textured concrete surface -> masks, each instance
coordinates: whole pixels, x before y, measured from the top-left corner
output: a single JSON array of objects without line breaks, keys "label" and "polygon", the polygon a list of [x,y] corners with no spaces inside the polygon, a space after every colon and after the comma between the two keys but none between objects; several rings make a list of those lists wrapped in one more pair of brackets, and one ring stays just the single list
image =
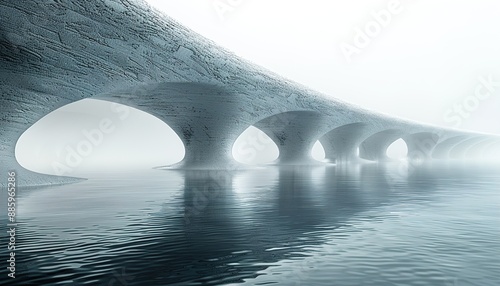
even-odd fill
[{"label": "textured concrete surface", "polygon": [[[245,61],[177,23],[169,17],[154,10],[142,1],[122,0],[69,1],[41,0],[37,1],[0,1],[0,141],[1,171],[18,170],[21,185],[31,185],[67,182],[75,179],[48,176],[24,170],[15,160],[14,150],[17,140],[24,131],[45,115],[66,104],[85,98],[92,97],[125,103],[150,113],[165,121],[179,134],[186,147],[186,158],[176,168],[231,168],[236,165],[230,153],[234,141],[250,124],[259,126],[278,143],[280,150],[279,163],[298,163],[308,161],[311,145],[330,131],[354,123],[362,123],[372,127],[345,140],[346,145],[362,143],[368,158],[377,160],[384,157],[384,149],[396,135],[389,138],[382,136],[384,130],[404,130],[403,135],[425,132],[439,134],[439,142],[461,135],[465,138],[480,136],[416,123],[375,113],[316,92]],[[327,153],[349,158],[357,147],[343,146],[339,141],[328,147]],[[440,144],[442,150],[453,146]]]}]

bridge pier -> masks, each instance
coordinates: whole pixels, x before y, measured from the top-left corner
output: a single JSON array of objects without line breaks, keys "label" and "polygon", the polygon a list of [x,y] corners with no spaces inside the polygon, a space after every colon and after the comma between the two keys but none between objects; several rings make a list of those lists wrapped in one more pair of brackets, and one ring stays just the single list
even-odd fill
[{"label": "bridge pier", "polygon": [[325,158],[331,161],[334,161],[338,164],[342,164],[354,161],[359,160],[357,152],[359,145],[365,138],[366,134],[369,130],[368,124],[363,123],[352,123],[338,127],[325,134],[320,140],[325,151]]},{"label": "bridge pier", "polygon": [[265,133],[275,142],[279,149],[279,156],[276,162],[282,165],[301,165],[320,164],[311,156],[312,148],[318,139],[325,131],[327,125],[325,117],[320,112],[306,111],[291,111],[274,115],[266,118],[253,125]]},{"label": "bridge pier", "polygon": [[439,136],[436,134],[428,132],[421,132],[402,137],[406,143],[408,148],[408,159],[412,161],[429,161],[432,157],[432,152],[437,144],[439,140]]},{"label": "bridge pier", "polygon": [[389,146],[395,141],[400,138],[404,135],[403,131],[391,129],[379,132],[369,137],[369,138],[362,142],[359,148],[359,152],[360,158],[375,161],[386,161],[390,160],[386,153]]},{"label": "bridge pier", "polygon": [[[0,1],[0,148],[0,172],[16,169],[21,186],[70,182],[78,179],[43,175],[25,170],[15,160],[15,144],[23,132],[43,116],[66,104],[107,92],[97,98],[123,103],[148,112],[170,125],[184,142],[186,153],[184,160],[174,167],[190,169],[225,169],[237,166],[231,155],[233,143],[248,126],[255,125],[277,142],[280,149],[279,164],[315,164],[310,152],[317,139],[333,128],[331,121],[336,120],[335,124],[361,121],[395,129],[418,128],[428,130],[426,126],[397,119],[386,120],[386,117],[331,98],[285,79],[241,59],[161,14],[153,11],[141,1],[85,1],[70,0],[62,1],[18,1]],[[371,160],[387,160],[385,152],[390,143],[401,136],[389,132],[378,134],[361,144],[360,155]],[[347,138],[325,148],[328,157],[348,161],[355,157],[359,137],[346,131]],[[456,144],[473,136],[468,133],[442,129],[446,134],[466,134],[460,138],[436,145],[433,157],[447,157],[450,149]],[[117,93],[111,91],[133,87],[137,87]],[[199,82],[215,83],[210,85]],[[6,181],[0,181],[2,187]]]},{"label": "bridge pier", "polygon": [[174,130],[183,142],[185,149],[185,156],[182,161],[166,168],[181,169],[230,169],[237,168],[241,165],[233,159],[232,152],[233,144],[245,129],[253,123],[254,115],[251,108],[243,109],[242,106],[252,105],[251,98],[227,90],[220,86],[201,83],[183,82],[185,83],[164,83],[138,86],[132,89],[100,95],[94,98],[125,104],[149,113],[164,121]]}]

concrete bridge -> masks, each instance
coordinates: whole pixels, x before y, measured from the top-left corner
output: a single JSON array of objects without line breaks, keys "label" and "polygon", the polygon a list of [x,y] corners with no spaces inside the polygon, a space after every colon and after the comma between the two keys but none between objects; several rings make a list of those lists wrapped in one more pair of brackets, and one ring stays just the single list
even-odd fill
[{"label": "concrete bridge", "polygon": [[262,130],[276,142],[280,152],[277,164],[320,164],[311,158],[311,147],[319,139],[330,162],[348,163],[363,159],[378,161],[388,160],[385,149],[400,137],[407,143],[410,160],[461,158],[478,156],[499,142],[499,136],[458,131],[409,121],[380,114],[337,100],[290,81],[241,59],[151,8],[142,1],[122,0],[68,1],[44,0],[39,1],[1,1],[0,6],[0,134],[1,171],[16,170],[21,184],[26,186],[70,182],[72,178],[43,175],[26,170],[17,163],[14,154],[16,142],[23,132],[45,115],[65,105],[86,98],[93,98],[122,103],[152,114],[167,123],[179,136],[185,145],[186,155],[183,161],[172,167],[186,169],[223,169],[239,167],[231,152],[233,143],[244,130],[252,125]]}]

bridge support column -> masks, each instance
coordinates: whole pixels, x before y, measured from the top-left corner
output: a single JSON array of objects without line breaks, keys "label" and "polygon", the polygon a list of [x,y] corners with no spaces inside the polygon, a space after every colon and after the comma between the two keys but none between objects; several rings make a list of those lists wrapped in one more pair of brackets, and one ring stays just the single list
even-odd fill
[{"label": "bridge support column", "polygon": [[406,136],[402,139],[406,142],[408,150],[408,154],[407,156],[410,161],[426,161],[430,160],[432,156],[432,152],[437,144],[439,140],[439,136],[436,134],[425,132],[417,133]]},{"label": "bridge support column", "polygon": [[357,152],[359,145],[365,137],[364,137],[368,129],[366,124],[362,123],[352,123],[334,129],[323,136],[320,140],[325,151],[325,158],[331,161],[334,161],[338,164],[342,164],[358,160],[358,156]]},{"label": "bridge support column", "polygon": [[184,143],[185,149],[185,157],[181,162],[167,168],[180,169],[228,169],[239,168],[240,164],[233,159],[232,148],[234,143],[244,130],[254,122],[252,108],[242,108],[246,106],[252,106],[251,97],[241,95],[230,92],[219,86],[199,83],[187,82],[185,83],[164,83],[138,86],[132,89],[108,94],[103,94],[94,98],[122,103],[140,109],[153,115],[164,121],[174,130]]},{"label": "bridge support column", "polygon": [[403,132],[398,130],[392,130],[388,130],[382,131],[371,136],[363,142],[360,146],[360,157],[364,159],[375,161],[386,161],[390,160],[386,153],[389,146],[395,141],[403,136]]},{"label": "bridge support column", "polygon": [[311,155],[312,148],[318,139],[323,133],[326,125],[324,119],[320,113],[309,111],[292,111],[271,116],[256,123],[253,125],[268,135],[277,145],[279,149],[279,156],[276,163],[287,165],[320,164]]}]

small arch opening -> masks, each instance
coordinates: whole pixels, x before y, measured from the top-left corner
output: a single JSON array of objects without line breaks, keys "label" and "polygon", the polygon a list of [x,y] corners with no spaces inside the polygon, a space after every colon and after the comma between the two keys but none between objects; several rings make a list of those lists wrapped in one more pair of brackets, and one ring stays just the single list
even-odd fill
[{"label": "small arch opening", "polygon": [[262,131],[254,126],[250,126],[238,137],[233,145],[232,152],[233,158],[238,162],[249,165],[257,165],[269,163],[275,161],[279,156],[279,149],[275,142],[266,134]]},{"label": "small arch opening", "polygon": [[401,138],[395,141],[387,148],[386,155],[391,159],[399,160],[404,159],[407,157],[408,153],[408,147],[405,141]]},{"label": "small arch opening", "polygon": [[29,170],[45,174],[90,177],[94,174],[153,168],[162,165],[171,165],[179,162],[184,158],[185,148],[179,136],[165,123],[151,114],[142,111],[125,105],[96,99],[84,99],[59,108],[42,118],[24,132],[20,137],[15,148],[15,156],[20,165]]},{"label": "small arch opening", "polygon": [[313,147],[311,151],[311,155],[313,158],[314,159],[318,161],[324,161],[325,159],[326,154],[323,146],[319,140],[313,145]]}]

